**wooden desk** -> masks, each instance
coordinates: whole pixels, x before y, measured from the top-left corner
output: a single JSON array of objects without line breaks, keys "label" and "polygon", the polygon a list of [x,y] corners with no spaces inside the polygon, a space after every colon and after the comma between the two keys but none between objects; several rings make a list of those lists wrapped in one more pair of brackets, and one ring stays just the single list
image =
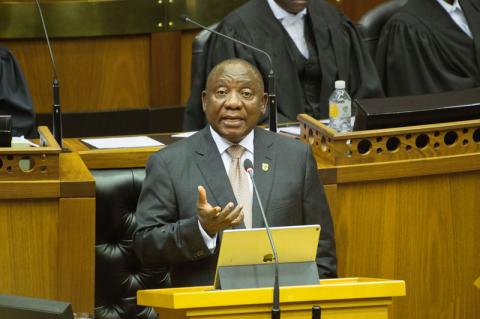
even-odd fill
[{"label": "wooden desk", "polygon": [[[339,276],[361,276],[400,279],[405,280],[407,285],[407,295],[394,304],[393,318],[423,319],[428,318],[463,319],[480,318],[480,292],[473,284],[480,271],[480,142],[480,120],[383,130],[377,130],[339,134],[308,117],[303,117],[302,138],[313,147],[321,175],[326,177],[325,182],[335,226]],[[371,143],[371,150],[363,155],[358,153],[357,147],[362,140]],[[392,151],[385,148],[388,141],[399,141],[398,147]],[[456,142],[447,145],[448,136],[457,136]],[[421,139],[430,141],[425,145],[416,146]]]},{"label": "wooden desk", "polygon": [[[138,167],[145,167],[147,161],[150,155],[165,146],[157,147],[125,148],[107,149],[96,149],[90,147],[81,141],[81,138],[70,138],[64,140],[64,145],[71,150],[79,154],[89,169],[115,168]],[[166,145],[182,139],[173,137],[169,134],[153,134],[148,136]]]},{"label": "wooden desk", "polygon": [[[3,165],[1,169],[0,194],[0,293],[67,301],[72,303],[73,310],[79,312],[94,312],[94,300],[95,208],[95,181],[77,153],[60,153],[60,149],[49,132],[44,130],[50,146],[24,150],[4,148],[0,150],[0,159]],[[18,158],[32,156],[34,163],[32,170],[22,173],[18,165]]]}]

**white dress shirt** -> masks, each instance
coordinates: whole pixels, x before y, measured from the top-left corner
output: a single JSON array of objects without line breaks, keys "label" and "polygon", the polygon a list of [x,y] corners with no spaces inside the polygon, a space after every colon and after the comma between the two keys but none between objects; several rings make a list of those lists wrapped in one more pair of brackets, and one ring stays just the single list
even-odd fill
[{"label": "white dress shirt", "polygon": [[[210,126],[210,131],[213,139],[222,158],[223,164],[228,176],[231,161],[232,159],[226,150],[233,144],[222,137]],[[254,158],[253,154],[254,146],[254,129],[249,134],[242,139],[238,144],[244,147],[245,151],[241,157],[239,162],[243,163],[245,159],[249,159],[253,162]],[[205,243],[209,250],[213,253],[216,247],[217,234],[213,237],[209,236],[198,221],[199,227],[203,238]],[[254,188],[249,179],[250,189]]]},{"label": "white dress shirt", "polygon": [[287,32],[288,33],[298,49],[305,58],[309,59],[309,53],[304,33],[304,24],[305,16],[307,12],[306,8],[296,14],[289,13],[282,8],[273,0],[268,0],[268,3],[276,19],[280,21]]},{"label": "white dress shirt", "polygon": [[444,0],[437,0],[437,1],[445,10],[450,16],[455,23],[459,26],[461,30],[465,33],[471,38],[473,39],[473,36],[462,8],[461,7],[458,0],[455,0],[453,4],[449,4]]}]

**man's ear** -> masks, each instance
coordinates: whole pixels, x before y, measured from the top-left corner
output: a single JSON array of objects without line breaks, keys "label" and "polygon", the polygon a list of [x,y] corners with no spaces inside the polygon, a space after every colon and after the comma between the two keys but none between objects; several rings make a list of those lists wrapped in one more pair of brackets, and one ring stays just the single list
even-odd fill
[{"label": "man's ear", "polygon": [[267,106],[268,98],[268,94],[266,93],[265,92],[262,96],[262,102],[261,111],[262,115],[265,114]]},{"label": "man's ear", "polygon": [[202,97],[201,95],[202,103],[202,107],[204,113],[206,110],[206,103],[205,99],[206,99],[207,92],[205,90],[203,91],[202,92]]}]

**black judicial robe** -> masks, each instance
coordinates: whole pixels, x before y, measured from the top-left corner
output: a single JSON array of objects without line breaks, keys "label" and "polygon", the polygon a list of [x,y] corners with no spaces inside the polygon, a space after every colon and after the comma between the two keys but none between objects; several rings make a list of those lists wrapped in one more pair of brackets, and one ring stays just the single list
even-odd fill
[{"label": "black judicial robe", "polygon": [[[336,80],[345,80],[350,94],[356,98],[379,97],[384,95],[373,62],[358,33],[351,21],[340,13],[335,7],[322,0],[309,0],[307,18],[311,21],[317,54],[322,74],[320,89],[320,117],[328,117],[328,99],[332,91]],[[304,100],[303,91],[292,54],[288,47],[291,40],[282,25],[274,16],[266,0],[251,0],[227,16],[218,26],[218,31],[245,42],[268,52],[271,56],[276,77],[276,92],[279,121],[295,121],[298,113],[305,113],[306,106],[302,104]],[[197,74],[192,74],[192,88],[184,118],[184,130],[196,130],[202,128],[206,123],[201,104],[201,93],[204,88],[209,71],[218,63],[229,58],[242,58],[257,66],[262,74],[266,84],[270,67],[264,55],[220,37],[212,35],[202,56],[202,67]]]},{"label": "black judicial robe", "polygon": [[27,84],[24,78],[16,60],[10,50],[4,47],[0,46],[0,114],[5,115],[12,115],[13,125],[13,135],[18,136],[22,135],[27,136],[34,134],[33,130],[35,125],[35,115],[32,101]]},{"label": "black judicial robe", "polygon": [[474,41],[462,31],[443,8],[434,0],[409,0],[407,4],[388,21],[379,40],[375,62],[387,96],[397,96],[416,95],[480,87],[480,0],[459,0],[473,35]]}]

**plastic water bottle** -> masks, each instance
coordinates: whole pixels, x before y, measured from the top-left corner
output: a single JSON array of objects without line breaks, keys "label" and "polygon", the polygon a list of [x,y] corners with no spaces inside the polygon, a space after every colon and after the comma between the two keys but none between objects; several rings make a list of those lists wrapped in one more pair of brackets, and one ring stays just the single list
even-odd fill
[{"label": "plastic water bottle", "polygon": [[351,99],[349,95],[345,89],[345,81],[335,81],[335,89],[331,95],[329,99],[329,126],[339,132],[343,132],[352,131],[351,119],[352,113],[351,103]]}]

